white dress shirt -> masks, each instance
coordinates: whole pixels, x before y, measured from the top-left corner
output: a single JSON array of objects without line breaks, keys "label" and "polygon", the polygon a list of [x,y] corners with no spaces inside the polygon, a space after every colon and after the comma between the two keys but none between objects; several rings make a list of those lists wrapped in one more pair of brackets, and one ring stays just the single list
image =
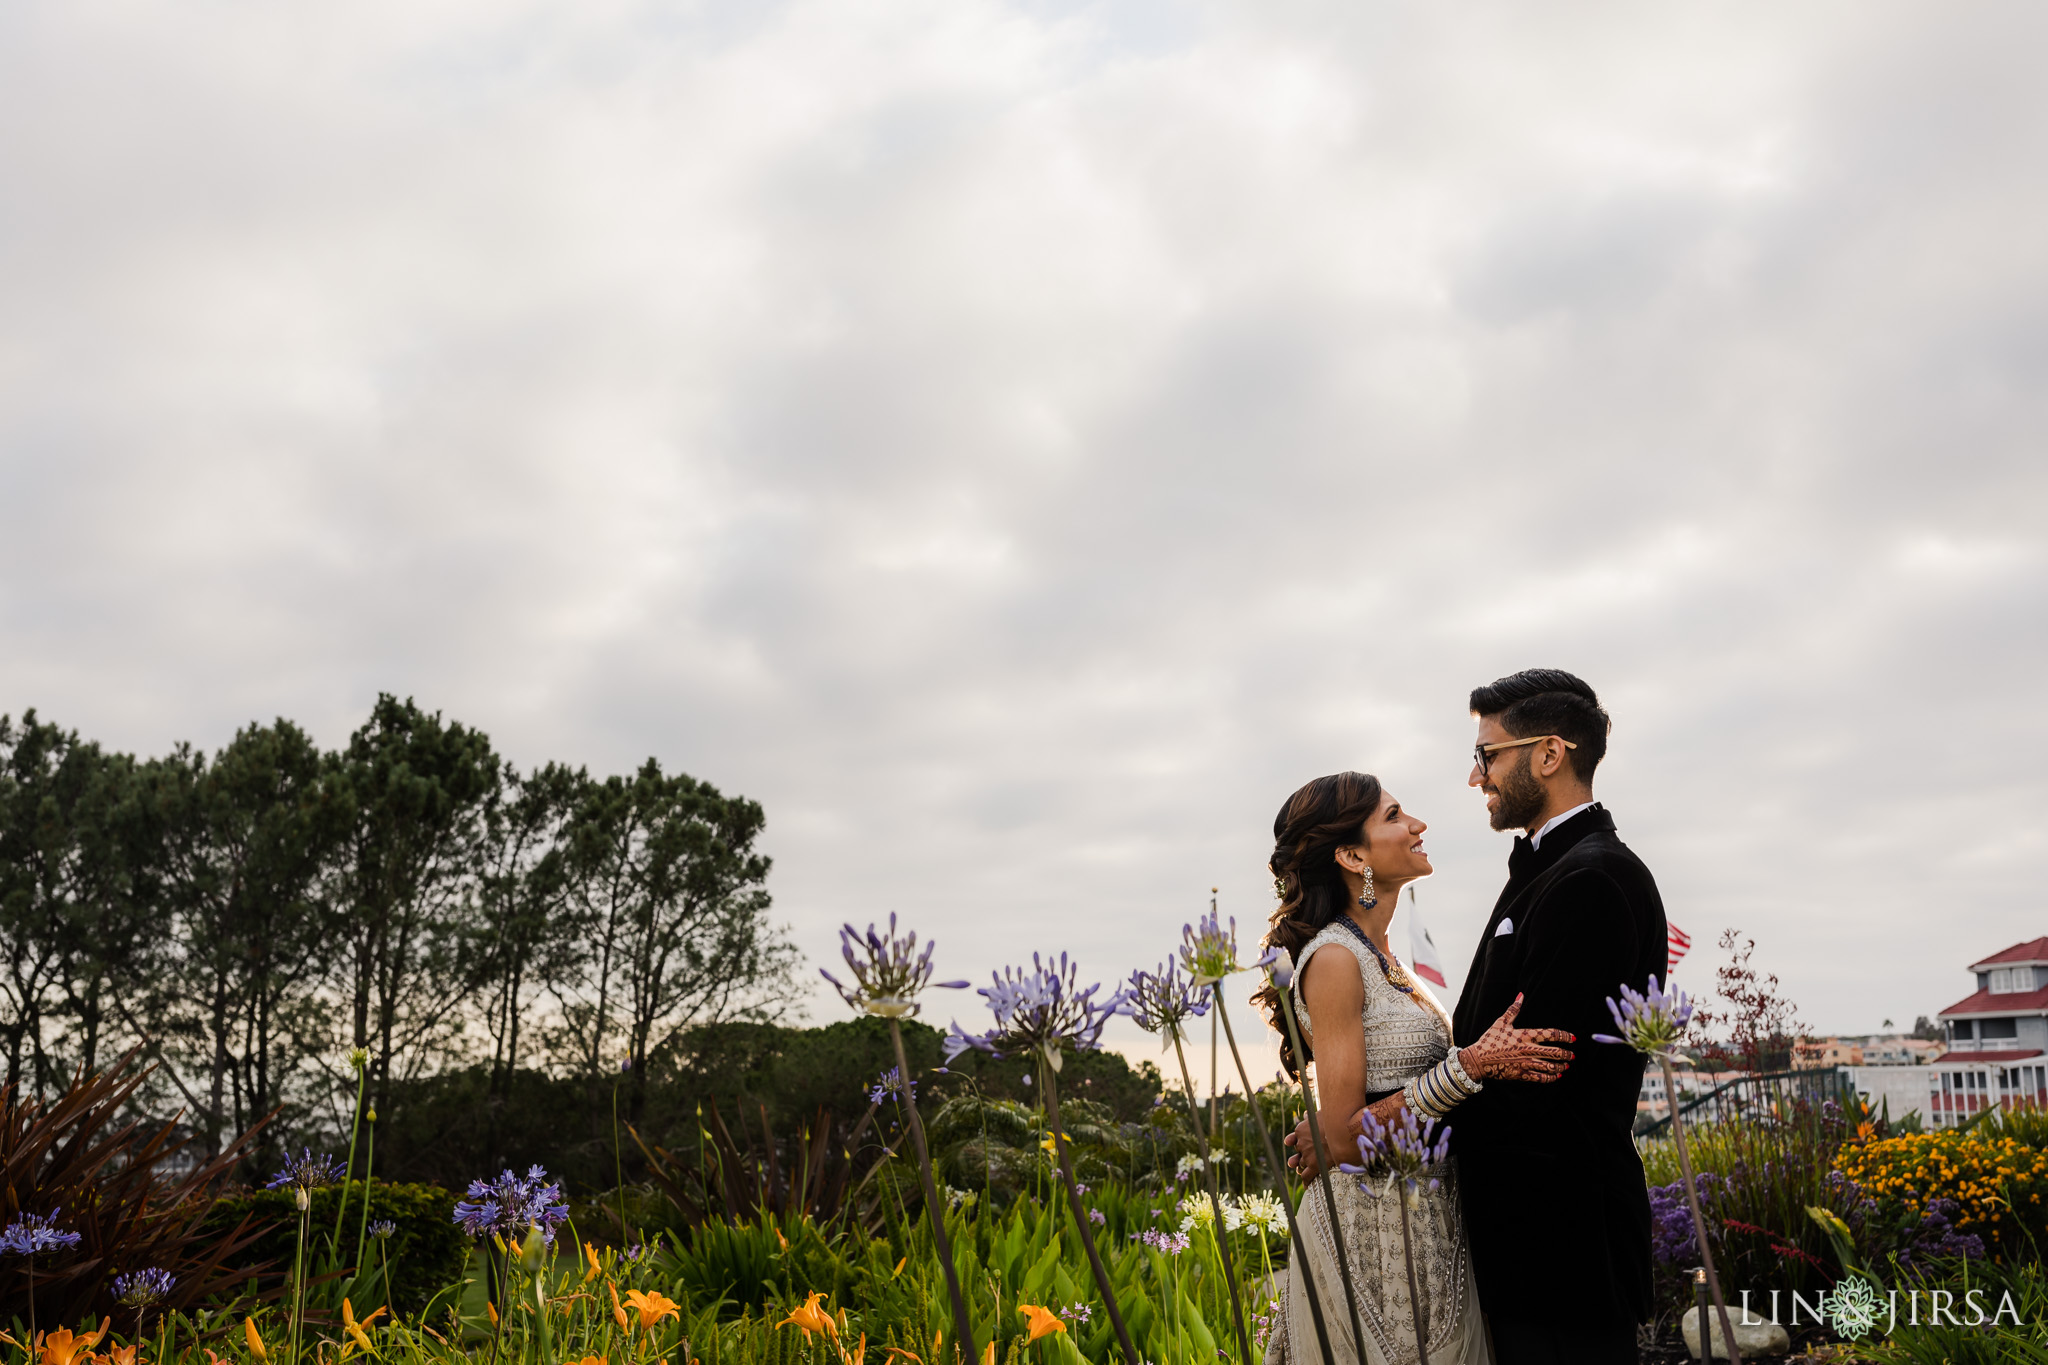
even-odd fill
[{"label": "white dress shirt", "polygon": [[1529,838],[1532,849],[1540,848],[1541,839],[1554,828],[1596,804],[1592,801],[1588,801],[1572,808],[1554,817]]}]

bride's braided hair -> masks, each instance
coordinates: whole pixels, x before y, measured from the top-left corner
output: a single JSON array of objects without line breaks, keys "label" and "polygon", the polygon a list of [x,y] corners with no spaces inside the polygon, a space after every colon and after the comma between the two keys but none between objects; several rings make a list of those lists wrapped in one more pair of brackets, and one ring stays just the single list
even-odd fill
[{"label": "bride's braided hair", "polygon": [[[1335,857],[1336,850],[1364,842],[1364,826],[1382,803],[1382,784],[1372,775],[1348,771],[1311,780],[1288,799],[1274,821],[1275,846],[1269,864],[1281,902],[1271,917],[1263,946],[1284,948],[1298,960],[1303,948],[1339,916],[1349,912],[1352,896]],[[1289,1076],[1298,1076],[1300,1065],[1313,1059],[1313,1048],[1305,1036],[1302,1044],[1308,1056],[1296,1058],[1279,1010],[1279,997],[1269,983],[1251,997],[1265,1012],[1280,1037],[1280,1062]]]}]

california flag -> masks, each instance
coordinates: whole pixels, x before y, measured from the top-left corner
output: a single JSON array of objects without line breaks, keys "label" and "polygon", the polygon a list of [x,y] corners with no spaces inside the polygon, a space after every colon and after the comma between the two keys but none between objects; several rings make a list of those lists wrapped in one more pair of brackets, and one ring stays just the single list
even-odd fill
[{"label": "california flag", "polygon": [[1423,923],[1412,885],[1411,885],[1409,930],[1410,946],[1410,965],[1416,976],[1440,988],[1448,988],[1438,950],[1427,928]]}]

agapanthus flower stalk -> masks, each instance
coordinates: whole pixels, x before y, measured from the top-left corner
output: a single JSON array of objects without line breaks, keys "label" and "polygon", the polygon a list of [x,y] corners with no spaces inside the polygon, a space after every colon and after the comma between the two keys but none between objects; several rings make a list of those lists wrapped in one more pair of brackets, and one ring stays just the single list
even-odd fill
[{"label": "agapanthus flower stalk", "polygon": [[1100,983],[1080,987],[1077,967],[1063,952],[1055,963],[1034,953],[1032,969],[1008,968],[992,977],[991,986],[978,991],[987,1001],[996,1025],[984,1034],[967,1034],[955,1021],[943,1046],[949,1061],[971,1048],[996,1057],[1036,1053],[1045,1061],[1039,1076],[1053,1137],[1054,1155],[1071,1214],[1128,1365],[1141,1365],[1098,1250],[1073,1176],[1070,1148],[1060,1116],[1057,1079],[1065,1050],[1092,1051],[1098,1047],[1102,1029],[1111,1017],[1128,1012],[1126,994],[1120,989],[1099,1000]]},{"label": "agapanthus flower stalk", "polygon": [[266,1186],[271,1189],[290,1188],[299,1214],[298,1233],[294,1259],[293,1290],[290,1323],[290,1365],[297,1365],[300,1355],[307,1273],[306,1244],[310,1221],[311,1191],[334,1182],[345,1173],[327,1153],[315,1154],[303,1148],[298,1158],[286,1153],[284,1166]]},{"label": "agapanthus flower stalk", "polygon": [[55,1220],[61,1212],[59,1208],[46,1215],[22,1213],[0,1233],[0,1253],[21,1258],[27,1278],[30,1340],[35,1339],[34,1276],[35,1257],[74,1248],[83,1239],[81,1234],[56,1226]]},{"label": "agapanthus flower stalk", "polygon": [[[1211,989],[1241,1081],[1259,1117],[1259,1127],[1275,1190],[1287,1215],[1288,1228],[1318,1343],[1325,1365],[1333,1365],[1335,1360],[1305,1238],[1294,1205],[1287,1195],[1286,1170],[1264,1119],[1257,1089],[1252,1086],[1219,992],[1212,985]],[[1302,1054],[1291,1006],[1291,986],[1294,975],[1293,959],[1284,949],[1275,948],[1262,955],[1254,965],[1265,969],[1281,1004],[1281,1014],[1297,1056]],[[1352,1323],[1354,1351],[1362,1351],[1363,1335],[1345,1253],[1341,1225],[1337,1220],[1333,1194],[1327,1182],[1327,1157],[1323,1157],[1324,1191],[1341,1278]],[[1314,1101],[1304,1074],[1303,1087],[1311,1135],[1319,1154],[1323,1151]],[[1234,927],[1229,946],[1229,960],[1235,962]]]},{"label": "agapanthus flower stalk", "polygon": [[1431,1119],[1418,1123],[1414,1114],[1404,1108],[1392,1124],[1382,1125],[1368,1109],[1362,1116],[1362,1131],[1357,1143],[1361,1163],[1356,1166],[1340,1164],[1338,1169],[1360,1177],[1360,1184],[1367,1194],[1379,1194],[1370,1185],[1373,1175],[1383,1175],[1398,1191],[1405,1263],[1419,1360],[1419,1365],[1427,1365],[1428,1321],[1414,1264],[1410,1215],[1424,1189],[1435,1191],[1441,1182],[1432,1172],[1441,1169],[1449,1155],[1451,1129]]},{"label": "agapanthus flower stalk", "polygon": [[161,1268],[153,1267],[117,1275],[113,1282],[113,1292],[118,1303],[134,1310],[136,1317],[136,1338],[140,1340],[144,1316],[147,1310],[164,1302],[176,1285],[176,1277]]},{"label": "agapanthus flower stalk", "polygon": [[[1620,988],[1621,1001],[1609,997],[1606,1003],[1620,1035],[1592,1034],[1595,1042],[1629,1047],[1655,1059],[1660,1067],[1667,1096],[1673,1097],[1671,1127],[1688,1203],[1708,1285],[1731,1365],[1741,1364],[1699,1200],[1682,1123],[1675,1100],[1678,1094],[1672,1060],[1691,1022],[1694,1006],[1688,995],[1651,974],[1647,991],[1640,993],[1625,985]],[[1703,1320],[1700,1331],[1703,1342],[1711,1336]]]},{"label": "agapanthus flower stalk", "polygon": [[1094,999],[1102,984],[1079,987],[1078,968],[1063,952],[1055,964],[1034,953],[1032,969],[1008,968],[993,977],[991,986],[977,990],[986,1000],[997,1025],[986,1034],[967,1034],[955,1022],[943,1045],[948,1062],[971,1048],[995,1057],[1040,1051],[1052,1068],[1059,1068],[1064,1050],[1097,1050],[1101,1033],[1109,1019],[1128,1012],[1128,999],[1120,989],[1103,1000]]},{"label": "agapanthus flower stalk", "polygon": [[921,1011],[917,998],[925,988],[964,989],[971,983],[964,981],[931,982],[933,943],[927,942],[920,954],[915,931],[898,936],[896,915],[891,914],[886,935],[871,924],[863,935],[848,924],[841,929],[842,954],[855,985],[847,986],[825,969],[820,972],[855,1010],[891,1019],[911,1018]]},{"label": "agapanthus flower stalk", "polygon": [[[1232,916],[1226,929],[1213,908],[1195,924],[1184,926],[1180,959],[1196,986],[1208,986],[1248,968],[1237,961],[1236,926]],[[1252,966],[1263,965],[1267,959],[1263,957]]]},{"label": "agapanthus flower stalk", "polygon": [[549,1181],[544,1167],[534,1164],[523,1178],[508,1169],[493,1181],[474,1180],[468,1187],[466,1200],[455,1204],[452,1218],[467,1234],[478,1239],[493,1234],[509,1242],[524,1240],[529,1229],[537,1228],[545,1244],[552,1245],[556,1231],[569,1214],[561,1186]]},{"label": "agapanthus flower stalk", "polygon": [[269,1189],[296,1187],[310,1191],[336,1182],[343,1176],[343,1169],[328,1153],[314,1154],[308,1149],[303,1149],[297,1158],[286,1153],[283,1166],[265,1186]]},{"label": "agapanthus flower stalk", "polygon": [[1184,1093],[1193,1129],[1204,1146],[1209,1212],[1222,1265],[1242,1365],[1251,1365],[1250,1340],[1244,1322],[1240,1288],[1224,1227],[1224,1214],[1216,1169],[1214,1134],[1203,1126],[1183,1045],[1184,1021],[1207,1012],[1207,1001],[1198,994],[1194,979],[1182,975],[1178,963],[1169,959],[1157,972],[1134,971],[1124,991],[1127,1014],[1145,1030],[1163,1035],[1175,1052],[1183,1080]]},{"label": "agapanthus flower stalk", "polygon": [[[855,983],[850,987],[827,971],[821,972],[853,1009],[887,1019],[896,1060],[895,1077],[918,1159],[919,1174],[935,1245],[946,1281],[955,1324],[956,1347],[968,1362],[976,1361],[974,1336],[945,1224],[947,1210],[938,1193],[901,1032],[901,1020],[919,1013],[918,995],[932,984],[934,943],[927,942],[920,953],[915,932],[898,935],[896,918],[892,913],[886,935],[871,923],[864,935],[845,924],[841,932],[842,954]],[[961,980],[935,983],[941,989],[964,989],[969,983]]]}]

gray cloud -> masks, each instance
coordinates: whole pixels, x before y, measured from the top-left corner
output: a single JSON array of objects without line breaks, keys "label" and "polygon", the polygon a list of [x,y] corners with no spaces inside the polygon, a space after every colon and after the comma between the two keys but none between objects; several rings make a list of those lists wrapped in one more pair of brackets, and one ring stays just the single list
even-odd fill
[{"label": "gray cloud", "polygon": [[1068,6],[879,0],[853,5],[415,5],[289,16],[244,6],[15,7],[0,23],[0,509],[0,694],[145,753],[282,712],[337,744],[382,688],[484,726],[510,755],[621,769],[649,754],[767,803],[779,903],[817,960],[839,920],[903,912],[965,972],[1061,947],[1108,974],[1158,959],[1213,885],[1243,921],[1261,917],[1270,813],[1302,779],[1346,765],[1378,770],[1434,826],[1425,907],[1457,971],[1498,884],[1505,847],[1462,786],[1470,685],[1538,661],[1572,667],[1603,689],[1618,725],[1601,791],[1698,938],[1740,924],[1818,1024],[1864,1029],[1948,1004],[1970,958],[2042,931],[2044,491],[2043,123],[2026,60],[2047,20],[2020,4],[1940,14],[1896,4],[1674,14],[1622,6]]}]

